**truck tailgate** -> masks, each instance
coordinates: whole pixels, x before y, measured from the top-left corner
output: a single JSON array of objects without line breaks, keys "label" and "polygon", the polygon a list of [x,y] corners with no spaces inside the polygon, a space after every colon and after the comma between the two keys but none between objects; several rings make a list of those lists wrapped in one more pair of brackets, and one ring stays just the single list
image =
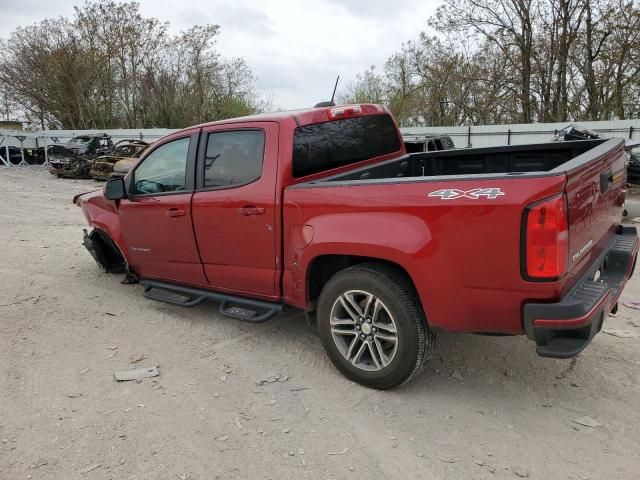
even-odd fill
[{"label": "truck tailgate", "polygon": [[[568,205],[569,239],[568,270],[570,277],[578,276],[587,268],[592,260],[600,255],[615,233],[615,228],[621,223],[624,198],[626,177],[626,154],[624,150],[624,140],[611,139],[558,168],[565,171],[567,175],[566,193]],[[567,287],[574,282],[569,281]]]}]

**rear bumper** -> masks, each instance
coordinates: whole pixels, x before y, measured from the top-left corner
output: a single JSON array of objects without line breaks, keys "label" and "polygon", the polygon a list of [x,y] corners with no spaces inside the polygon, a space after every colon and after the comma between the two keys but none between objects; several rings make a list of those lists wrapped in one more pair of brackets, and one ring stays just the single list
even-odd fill
[{"label": "rear bumper", "polygon": [[528,303],[524,305],[524,326],[527,336],[535,342],[539,356],[555,358],[567,358],[575,356],[583,350],[600,330],[607,315],[617,307],[617,301],[635,266],[639,244],[636,227],[631,225],[620,225],[615,237],[600,256],[560,301],[553,303]]}]

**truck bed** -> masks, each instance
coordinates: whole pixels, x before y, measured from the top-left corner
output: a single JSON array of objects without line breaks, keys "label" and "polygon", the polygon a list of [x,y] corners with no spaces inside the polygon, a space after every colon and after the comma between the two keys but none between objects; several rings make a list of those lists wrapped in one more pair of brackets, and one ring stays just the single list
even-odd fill
[{"label": "truck bed", "polygon": [[[524,300],[542,303],[559,301],[611,242],[621,218],[625,176],[624,140],[610,139],[551,143],[546,144],[418,153],[316,180],[289,186],[285,191],[284,225],[304,225],[314,242],[304,248],[305,255],[336,253],[383,259],[402,266],[414,281],[431,325],[453,331],[520,333],[524,330],[521,313]],[[523,247],[522,227],[525,210],[539,200],[559,195],[566,196],[568,228],[568,256],[566,275],[549,282],[531,281],[522,275]],[[286,258],[305,267],[294,248],[285,252]],[[332,245],[326,253],[320,245]]]},{"label": "truck bed", "polygon": [[388,179],[406,177],[430,177],[491,174],[520,174],[534,172],[550,172],[556,169],[560,169],[570,161],[593,150],[607,141],[605,139],[559,142],[539,144],[451,150],[415,153],[375,165],[361,168],[345,173],[328,177],[317,182],[356,180],[365,180]]}]

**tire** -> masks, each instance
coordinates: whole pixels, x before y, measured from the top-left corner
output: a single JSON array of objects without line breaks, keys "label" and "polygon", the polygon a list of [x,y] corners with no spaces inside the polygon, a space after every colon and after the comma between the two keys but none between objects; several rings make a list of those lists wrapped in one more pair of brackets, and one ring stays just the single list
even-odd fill
[{"label": "tire", "polygon": [[317,324],[321,342],[331,361],[340,372],[351,380],[365,386],[377,389],[391,389],[408,382],[423,369],[433,353],[436,336],[429,328],[415,290],[409,280],[395,268],[375,263],[366,263],[347,268],[334,275],[323,288],[318,301]]}]

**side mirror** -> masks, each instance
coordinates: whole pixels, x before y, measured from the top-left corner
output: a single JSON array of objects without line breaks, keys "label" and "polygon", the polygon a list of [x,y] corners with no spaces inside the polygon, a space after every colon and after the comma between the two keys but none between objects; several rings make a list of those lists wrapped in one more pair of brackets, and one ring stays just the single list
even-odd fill
[{"label": "side mirror", "polygon": [[118,200],[123,199],[127,197],[126,192],[124,180],[123,178],[115,178],[107,181],[104,187],[104,195],[107,199],[112,200]]}]

